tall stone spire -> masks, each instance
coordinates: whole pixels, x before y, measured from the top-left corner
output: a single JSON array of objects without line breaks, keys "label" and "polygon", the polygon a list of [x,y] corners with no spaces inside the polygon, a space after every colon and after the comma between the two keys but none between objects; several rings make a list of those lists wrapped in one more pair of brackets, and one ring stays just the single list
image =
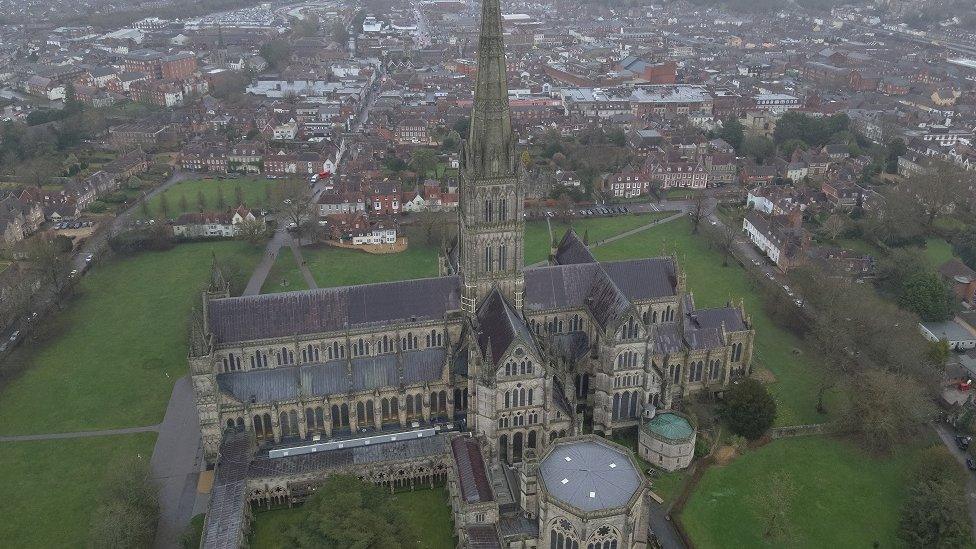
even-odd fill
[{"label": "tall stone spire", "polygon": [[508,99],[507,76],[500,5],[499,0],[483,0],[481,26],[478,51],[475,95],[468,138],[465,149],[466,163],[471,171],[483,176],[512,175],[516,169],[514,144]]},{"label": "tall stone spire", "polygon": [[499,287],[502,295],[521,310],[524,281],[522,270],[524,233],[523,209],[525,190],[513,136],[508,96],[506,67],[499,0],[482,0],[482,19],[474,104],[472,109],[469,135],[462,145],[459,175],[459,270],[463,280],[462,308],[474,316],[479,301],[488,295],[493,287]]}]

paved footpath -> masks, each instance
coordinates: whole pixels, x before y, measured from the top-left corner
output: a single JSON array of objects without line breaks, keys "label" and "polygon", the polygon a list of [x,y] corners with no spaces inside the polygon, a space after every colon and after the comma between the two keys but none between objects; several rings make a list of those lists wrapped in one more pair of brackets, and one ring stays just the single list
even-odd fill
[{"label": "paved footpath", "polygon": [[159,428],[159,433],[150,464],[153,478],[160,486],[160,514],[154,548],[178,547],[181,535],[189,524],[195,509],[199,508],[198,499],[197,488],[199,474],[204,466],[199,422],[190,379],[188,375],[176,380],[164,419]]},{"label": "paved footpath", "polygon": [[304,259],[298,242],[294,238],[290,238],[288,244],[293,254],[296,263],[299,267],[305,282],[309,289],[317,289],[318,287],[316,282]]},{"label": "paved footpath", "polygon": [[46,434],[4,436],[0,436],[0,442],[15,442],[80,438],[128,434],[148,432],[158,432],[160,424],[148,426],[124,428],[94,431],[86,431]]},{"label": "paved footpath", "polygon": [[[678,211],[670,216],[641,226],[610,237],[595,243],[588,245],[589,248],[599,247],[650,229],[657,226],[674,221],[685,215],[685,211]],[[529,267],[539,267],[548,265],[548,261],[542,261],[526,266]],[[553,242],[558,242],[562,237],[562,235],[552,235],[554,238]]]},{"label": "paved footpath", "polygon": [[267,244],[265,250],[262,260],[255,269],[242,295],[259,295],[263,285],[276,260],[281,247],[285,245],[289,236],[283,227],[279,227]]}]

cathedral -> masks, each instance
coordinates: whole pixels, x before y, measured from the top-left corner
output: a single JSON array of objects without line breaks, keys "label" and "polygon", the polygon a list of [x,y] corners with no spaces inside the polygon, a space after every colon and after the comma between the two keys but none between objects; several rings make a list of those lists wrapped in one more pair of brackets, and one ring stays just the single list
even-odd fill
[{"label": "cathedral", "polygon": [[[673,256],[600,263],[571,228],[553,245],[548,266],[528,268],[523,265],[525,177],[511,126],[499,0],[484,0],[475,93],[469,134],[461,146],[458,238],[440,260],[440,277],[232,298],[217,268],[204,296],[202,312],[191,327],[189,362],[207,463],[221,462],[225,448],[252,448],[242,498],[254,502],[298,501],[337,460],[316,455],[340,450],[349,464],[384,462],[382,441],[401,444],[390,470],[358,469],[361,478],[392,484],[450,477],[451,461],[482,470],[481,476],[520,463],[523,477],[544,476],[538,460],[571,439],[592,450],[588,455],[614,455],[610,444],[580,436],[586,431],[608,435],[616,429],[635,426],[642,415],[680,406],[681,400],[697,392],[719,393],[750,370],[754,332],[742,306],[696,309],[680,266]],[[510,490],[511,505],[522,507],[522,520],[547,507],[527,481]],[[467,497],[455,508],[456,524],[460,509],[490,491],[498,509],[499,487],[469,481]],[[585,538],[567,531],[551,529],[553,539],[569,548]],[[425,432],[464,434],[465,443],[423,439]],[[230,483],[230,472],[218,469],[215,491]],[[529,527],[547,548],[549,526]]]}]

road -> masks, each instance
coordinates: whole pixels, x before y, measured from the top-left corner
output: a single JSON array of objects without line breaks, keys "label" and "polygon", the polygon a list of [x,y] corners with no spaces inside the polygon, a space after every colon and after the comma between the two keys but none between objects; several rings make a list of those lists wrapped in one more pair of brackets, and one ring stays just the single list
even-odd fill
[{"label": "road", "polygon": [[[99,254],[107,245],[108,239],[130,224],[133,218],[132,214],[140,207],[138,203],[130,206],[110,221],[108,227],[99,231],[87,239],[83,245],[76,250],[70,262],[70,267],[83,275],[87,271],[88,263],[85,258],[90,255],[97,258]],[[25,317],[0,330],[0,342],[18,343],[28,335],[30,325]],[[166,181],[146,194],[147,201],[180,181],[197,176],[189,173],[175,171]],[[39,313],[39,320],[43,318],[55,304],[51,296],[35,297],[31,305],[31,311]],[[12,338],[13,331],[19,331],[18,338]],[[15,345],[9,345],[8,352],[12,350]],[[0,352],[0,360],[5,353]]]},{"label": "road", "polygon": [[[958,448],[954,440],[954,434],[945,423],[939,422],[934,427],[940,438],[962,467],[966,468],[966,459],[968,455]],[[967,479],[965,491],[965,496],[967,501],[967,505],[974,536],[976,536],[976,477],[967,471]]]}]

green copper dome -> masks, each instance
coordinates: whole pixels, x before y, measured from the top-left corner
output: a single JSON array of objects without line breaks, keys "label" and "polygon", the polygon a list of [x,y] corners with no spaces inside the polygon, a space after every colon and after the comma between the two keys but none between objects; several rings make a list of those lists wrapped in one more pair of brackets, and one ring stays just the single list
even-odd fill
[{"label": "green copper dome", "polygon": [[663,439],[674,442],[682,442],[690,439],[694,433],[694,429],[688,420],[677,414],[668,412],[656,415],[653,419],[646,423],[644,427],[652,434]]}]

